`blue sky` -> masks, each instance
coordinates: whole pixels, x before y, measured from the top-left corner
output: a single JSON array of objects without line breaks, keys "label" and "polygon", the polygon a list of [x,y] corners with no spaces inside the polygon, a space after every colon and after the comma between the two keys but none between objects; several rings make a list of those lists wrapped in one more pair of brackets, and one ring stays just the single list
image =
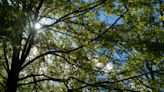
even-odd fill
[{"label": "blue sky", "polygon": [[[105,21],[105,23],[109,24],[113,24],[118,18],[120,16],[115,15],[117,14],[113,14],[109,16],[107,16],[107,14],[105,12],[101,11],[99,17],[98,18],[103,21]],[[121,25],[119,24],[123,24],[123,19],[120,19],[116,24]]]}]

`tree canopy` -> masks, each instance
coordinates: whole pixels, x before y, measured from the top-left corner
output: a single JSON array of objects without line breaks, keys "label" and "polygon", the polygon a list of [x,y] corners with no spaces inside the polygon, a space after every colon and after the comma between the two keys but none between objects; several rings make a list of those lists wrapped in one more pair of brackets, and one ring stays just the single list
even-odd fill
[{"label": "tree canopy", "polygon": [[0,0],[0,91],[9,92],[19,92],[23,91],[30,92],[102,92],[157,92],[164,91],[164,23],[164,18],[163,14],[164,4],[163,0]]}]

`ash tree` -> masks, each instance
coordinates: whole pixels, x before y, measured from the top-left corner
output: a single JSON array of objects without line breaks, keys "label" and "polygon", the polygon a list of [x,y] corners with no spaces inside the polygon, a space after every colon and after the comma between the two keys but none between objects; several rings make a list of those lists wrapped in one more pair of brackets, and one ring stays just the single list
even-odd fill
[{"label": "ash tree", "polygon": [[164,51],[164,42],[163,29],[164,25],[163,8],[163,0],[1,0],[0,3],[0,88],[2,92],[18,92],[22,91],[31,92],[31,91],[38,92],[52,91],[57,92],[106,92],[111,91],[124,92],[150,92],[157,92],[162,91],[164,87],[163,83],[164,67],[163,61]]}]

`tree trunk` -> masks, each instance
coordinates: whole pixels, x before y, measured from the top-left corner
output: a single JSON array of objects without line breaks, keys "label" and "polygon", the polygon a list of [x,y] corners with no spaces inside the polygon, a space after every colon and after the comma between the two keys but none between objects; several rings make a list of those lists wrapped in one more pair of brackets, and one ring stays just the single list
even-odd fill
[{"label": "tree trunk", "polygon": [[[7,87],[7,90],[5,91],[10,92],[16,92],[18,79],[19,75],[20,70],[21,72],[21,67],[22,65],[25,61],[29,53],[33,43],[34,38],[36,31],[34,30],[33,29],[30,33],[29,38],[28,36],[28,40],[25,45],[21,56],[21,59],[19,59],[20,54],[20,50],[18,50],[14,45],[13,48],[13,54],[11,68],[8,72],[7,86],[6,84]],[[20,43],[21,45],[21,40]]]},{"label": "tree trunk", "polygon": [[14,62],[11,67],[11,71],[10,69],[8,73],[7,85],[5,86],[7,86],[7,90],[5,91],[10,92],[16,92],[18,79],[19,73],[20,71],[19,70],[20,68],[18,62]]},{"label": "tree trunk", "polygon": [[10,71],[8,75],[7,84],[7,92],[16,92],[17,87],[18,75],[19,74],[16,74],[12,71]]}]

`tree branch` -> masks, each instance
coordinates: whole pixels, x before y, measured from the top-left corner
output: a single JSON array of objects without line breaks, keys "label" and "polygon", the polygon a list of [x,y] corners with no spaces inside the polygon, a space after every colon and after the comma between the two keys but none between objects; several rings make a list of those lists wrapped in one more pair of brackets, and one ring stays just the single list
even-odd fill
[{"label": "tree branch", "polygon": [[7,58],[7,55],[6,50],[4,45],[3,44],[3,48],[5,60],[6,62],[5,61],[7,68],[7,73],[9,70],[9,62]]},{"label": "tree branch", "polygon": [[38,6],[37,5],[35,15],[34,22],[36,22],[39,14],[39,12],[43,4],[44,0],[40,0],[40,2]]},{"label": "tree branch", "polygon": [[[74,79],[80,82],[80,83],[84,83],[85,85],[80,87],[76,89],[71,89],[71,91],[76,91],[84,88],[89,86],[96,87],[102,87],[109,86],[106,84],[110,84],[122,82],[127,80],[137,78],[143,76],[147,74],[150,74],[150,72],[147,72],[145,73],[131,77],[119,80],[115,81],[106,81],[93,83],[89,84],[91,83],[86,83],[85,81],[72,77],[70,77],[66,80],[69,81],[70,79]],[[152,72],[157,73],[164,70],[164,69],[160,69],[162,70],[154,71]],[[132,91],[133,90],[125,89],[126,90]],[[137,92],[139,91],[135,91],[133,92]]]},{"label": "tree branch", "polygon": [[54,78],[47,78],[43,79],[37,80],[30,82],[26,83],[22,83],[21,85],[21,83],[17,85],[20,86],[25,85],[34,84],[38,82],[49,81],[55,81],[60,82],[64,82],[66,80]]},{"label": "tree branch", "polygon": [[100,38],[101,36],[109,31],[109,29],[113,28],[114,25],[123,17],[124,17],[124,15],[130,10],[125,6],[126,11],[121,14],[114,22],[114,23],[101,33],[95,38],[91,40],[91,42],[96,40]]},{"label": "tree branch", "polygon": [[[79,49],[83,47],[84,46],[80,46],[80,47],[70,50],[66,51],[49,51],[36,57],[30,61],[26,63],[26,64],[22,66],[21,70],[36,60],[44,56],[51,54],[59,56],[59,55],[55,53],[70,53]],[[61,57],[61,56],[60,55],[60,57]]]},{"label": "tree branch", "polygon": [[[22,65],[26,59],[26,58],[28,55],[33,44],[35,33],[36,35],[36,32],[34,28],[32,28],[31,30],[30,28],[30,33],[25,45],[23,49],[20,61],[20,65]],[[36,8],[35,17],[34,18],[34,22],[33,27],[34,25],[37,20],[39,14],[39,10],[40,10],[43,4],[43,1],[45,0],[40,0],[39,4]]]},{"label": "tree branch", "polygon": [[[86,45],[83,45],[79,46],[79,47],[72,50],[66,51],[50,51],[40,55],[36,57],[32,60],[27,63],[23,66],[22,66],[21,70],[36,60],[44,56],[49,54],[60,53],[69,53],[77,50],[84,47]],[[101,37],[101,36],[107,32],[108,32],[108,30],[112,28],[114,25],[114,24],[118,23],[116,22],[120,20],[118,19],[121,19],[126,13],[127,11],[128,13],[128,8],[126,12],[125,12],[121,15],[120,16],[112,25],[100,34],[95,38],[91,40],[91,42],[96,40]],[[59,20],[60,20],[60,19],[59,18]]]},{"label": "tree branch", "polygon": [[37,77],[44,76],[44,74],[30,74],[32,75],[28,75],[24,77],[20,78],[19,77],[19,81],[21,81],[31,77],[35,77],[33,76]]},{"label": "tree branch", "polygon": [[31,77],[45,77],[45,78],[37,80],[35,79],[36,80],[28,83],[17,84],[19,85],[23,85],[36,84],[38,82],[47,81],[51,81],[64,82],[67,80],[63,79],[62,79],[50,77],[44,74],[30,74],[32,75],[28,75],[25,77],[19,78],[19,81],[21,81]]},{"label": "tree branch", "polygon": [[[81,7],[78,9],[72,12],[67,14],[56,20],[57,21],[49,25],[43,25],[42,29],[43,28],[47,28],[52,26],[61,21],[65,20],[66,19],[70,19],[76,17],[89,11],[102,4],[105,3],[106,0],[103,0],[103,2],[99,2],[99,1],[91,4],[94,6],[88,8],[82,9],[84,10],[80,10],[80,8],[83,8],[85,7]],[[75,16],[71,17],[68,17],[73,14],[77,14],[79,14]],[[80,14],[77,13],[82,13]],[[86,8],[87,6],[88,6],[87,4]],[[96,5],[96,3],[97,3],[97,4]]]},{"label": "tree branch", "polygon": [[33,44],[34,38],[34,37],[36,33],[34,29],[31,29],[31,31],[25,45],[23,49],[20,61],[20,65],[22,65],[25,61],[28,55]]}]

